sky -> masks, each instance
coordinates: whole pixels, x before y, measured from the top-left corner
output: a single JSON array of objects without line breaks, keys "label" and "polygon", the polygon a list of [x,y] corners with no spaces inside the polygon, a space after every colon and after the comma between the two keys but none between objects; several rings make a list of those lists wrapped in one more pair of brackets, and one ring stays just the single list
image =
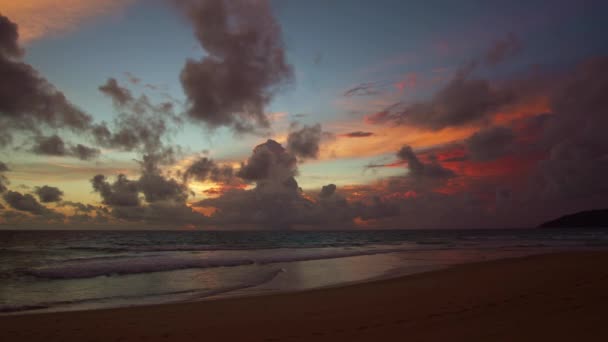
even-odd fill
[{"label": "sky", "polygon": [[500,1],[448,1],[144,0],[0,0],[0,205],[0,229],[388,229],[532,227],[552,218],[582,210],[605,208],[608,203],[608,97],[608,44],[605,1],[529,1],[524,4]]}]

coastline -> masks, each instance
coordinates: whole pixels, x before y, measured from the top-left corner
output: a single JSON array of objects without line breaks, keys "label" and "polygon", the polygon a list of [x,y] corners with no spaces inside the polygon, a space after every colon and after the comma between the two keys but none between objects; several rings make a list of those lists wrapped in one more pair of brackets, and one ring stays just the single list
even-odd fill
[{"label": "coastline", "polygon": [[333,341],[340,340],[361,341],[406,338],[413,340],[570,340],[577,338],[592,340],[608,339],[608,331],[601,326],[608,299],[604,289],[608,287],[608,252],[569,252],[538,255],[457,265],[449,268],[395,278],[342,286],[285,293],[122,308],[0,316],[0,339],[5,340],[50,341],[194,341],[205,339],[216,341],[279,341],[298,340]]}]

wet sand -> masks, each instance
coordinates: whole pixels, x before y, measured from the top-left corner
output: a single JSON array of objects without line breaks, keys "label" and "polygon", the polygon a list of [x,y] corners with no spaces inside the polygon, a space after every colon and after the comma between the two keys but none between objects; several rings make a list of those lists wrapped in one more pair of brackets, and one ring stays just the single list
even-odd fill
[{"label": "wet sand", "polygon": [[4,316],[0,317],[0,341],[280,341],[588,341],[608,341],[607,311],[608,307],[608,252],[571,252],[463,265],[447,269],[393,279],[340,287],[285,294],[184,303],[90,311]]}]

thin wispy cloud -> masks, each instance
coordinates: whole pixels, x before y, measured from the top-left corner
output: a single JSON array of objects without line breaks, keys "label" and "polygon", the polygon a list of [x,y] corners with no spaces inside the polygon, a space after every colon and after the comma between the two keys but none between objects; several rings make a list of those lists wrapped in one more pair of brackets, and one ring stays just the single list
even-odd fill
[{"label": "thin wispy cloud", "polygon": [[50,36],[54,36],[64,34],[75,30],[82,25],[97,17],[114,13],[125,9],[128,5],[132,4],[137,0],[20,0],[0,0],[0,12],[9,17],[18,24],[20,36],[19,41],[24,44]]}]

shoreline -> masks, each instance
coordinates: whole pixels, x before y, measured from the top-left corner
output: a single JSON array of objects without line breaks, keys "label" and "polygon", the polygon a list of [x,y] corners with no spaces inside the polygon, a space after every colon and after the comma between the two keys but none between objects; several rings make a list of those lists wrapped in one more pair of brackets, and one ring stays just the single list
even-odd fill
[{"label": "shoreline", "polygon": [[393,278],[311,290],[243,297],[214,298],[193,302],[173,303],[94,310],[20,314],[0,316],[0,337],[7,340],[50,341],[128,341],[135,340],[158,341],[196,341],[204,338],[217,341],[231,340],[262,341],[305,340],[341,340],[362,341],[408,337],[414,340],[469,340],[473,339],[508,340],[567,340],[584,337],[593,340],[608,338],[608,332],[601,329],[608,296],[604,292],[608,285],[608,252],[589,252],[563,252],[463,264],[447,268]]}]

